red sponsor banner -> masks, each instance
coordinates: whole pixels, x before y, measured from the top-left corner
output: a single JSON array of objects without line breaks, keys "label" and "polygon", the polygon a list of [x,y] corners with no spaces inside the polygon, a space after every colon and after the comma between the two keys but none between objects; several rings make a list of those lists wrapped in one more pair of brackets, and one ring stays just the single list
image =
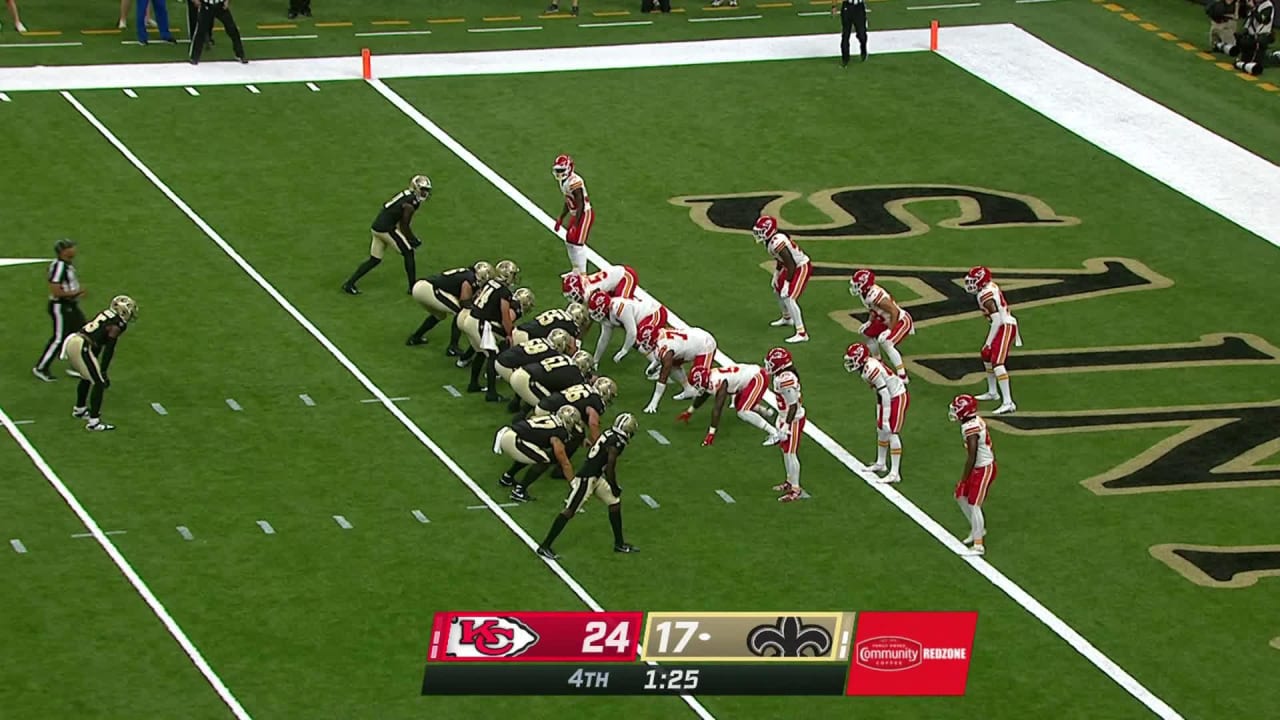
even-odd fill
[{"label": "red sponsor banner", "polygon": [[857,617],[855,643],[846,694],[852,696],[964,695],[977,620],[977,612],[860,612]]},{"label": "red sponsor banner", "polygon": [[629,662],[637,658],[639,636],[643,623],[643,612],[469,612],[451,611],[435,614],[428,660],[438,662],[503,661],[536,662]]}]

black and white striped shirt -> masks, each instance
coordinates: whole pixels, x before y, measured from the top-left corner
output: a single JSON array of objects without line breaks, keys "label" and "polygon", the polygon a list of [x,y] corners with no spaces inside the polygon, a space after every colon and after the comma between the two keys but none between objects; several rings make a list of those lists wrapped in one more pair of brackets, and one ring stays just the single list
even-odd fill
[{"label": "black and white striped shirt", "polygon": [[[57,258],[50,265],[48,271],[48,282],[58,284],[63,292],[75,294],[79,292],[80,285],[76,271],[72,263]],[[77,298],[73,296],[71,297],[58,298],[50,294],[50,300],[59,301],[75,302]]]}]

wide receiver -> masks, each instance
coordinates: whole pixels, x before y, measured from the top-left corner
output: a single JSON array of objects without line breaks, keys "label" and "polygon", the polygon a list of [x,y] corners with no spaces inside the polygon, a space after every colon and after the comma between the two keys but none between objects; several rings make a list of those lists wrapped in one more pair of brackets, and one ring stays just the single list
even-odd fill
[{"label": "wide receiver", "polygon": [[613,297],[633,298],[638,284],[638,273],[630,266],[612,265],[590,274],[575,271],[562,276],[562,292],[566,298],[574,302],[585,303],[595,291],[603,291]]},{"label": "wide receiver", "polygon": [[411,295],[416,278],[414,250],[422,244],[412,230],[411,222],[423,202],[430,198],[432,191],[431,181],[424,175],[415,175],[411,180],[410,187],[400,192],[383,205],[371,225],[371,240],[369,256],[342,285],[342,290],[351,295],[361,294],[356,284],[362,277],[382,262],[384,252],[389,248],[402,257],[407,279],[407,292]]},{"label": "wide receiver", "polygon": [[898,348],[908,335],[915,332],[913,320],[908,312],[901,308],[891,295],[877,284],[874,272],[868,269],[861,269],[854,272],[850,280],[850,293],[859,298],[869,312],[869,320],[859,328],[859,332],[866,338],[865,343],[875,356],[882,352],[900,380],[906,384],[908,379],[903,360]]},{"label": "wide receiver", "polygon": [[987,392],[977,396],[977,401],[1003,399],[993,414],[998,415],[1016,412],[1016,408],[1011,391],[1008,371],[1005,365],[1011,346],[1021,346],[1022,342],[1016,318],[1012,314],[1003,293],[994,281],[990,269],[984,266],[976,266],[971,268],[964,279],[965,290],[976,297],[978,305],[991,324],[981,354],[987,376]]},{"label": "wide receiver", "polygon": [[668,320],[668,313],[665,307],[652,298],[647,299],[612,297],[602,290],[592,292],[587,305],[590,318],[601,324],[601,334],[593,357],[597,367],[608,345],[614,328],[619,327],[624,328],[626,336],[621,348],[613,357],[615,363],[620,362],[628,353],[634,345],[640,328],[647,324],[662,328],[666,327]]},{"label": "wide receiver", "polygon": [[494,268],[488,262],[478,261],[473,266],[451,269],[415,282],[412,289],[412,297],[427,311],[428,316],[406,341],[409,346],[424,344],[426,340],[425,335],[446,316],[453,315],[450,343],[445,354],[453,357],[461,353],[457,345],[462,334],[457,322],[457,314],[470,305],[475,292],[493,276]]},{"label": "wide receiver", "polygon": [[691,367],[703,367],[710,371],[717,349],[716,339],[708,332],[700,328],[691,327],[682,329],[663,328],[647,324],[637,334],[637,346],[641,351],[652,355],[652,362],[657,364],[654,392],[650,402],[643,411],[648,414],[656,413],[670,377],[674,376],[683,386],[683,391],[676,395],[674,399],[692,399],[698,395],[698,390],[690,385],[683,367],[685,363],[691,363]]},{"label": "wide receiver", "polygon": [[962,542],[973,547],[965,555],[985,555],[985,519],[982,507],[989,488],[996,476],[997,469],[988,428],[984,420],[979,416],[977,400],[971,395],[963,394],[955,397],[949,406],[950,421],[960,422],[962,435],[966,449],[966,460],[962,476],[955,489],[956,500],[970,525],[970,533]]},{"label": "wide receiver", "polygon": [[556,517],[548,533],[536,551],[538,555],[553,561],[560,557],[552,550],[552,544],[575,515],[589,496],[594,495],[608,506],[608,515],[614,536],[614,552],[632,553],[638,550],[624,541],[621,508],[622,489],[617,480],[616,468],[618,459],[638,429],[638,422],[630,413],[620,413],[611,428],[603,433],[594,443],[585,462],[570,482],[570,492],[563,509]]},{"label": "wide receiver", "polygon": [[886,453],[890,459],[889,473],[876,481],[886,483],[899,483],[901,478],[900,471],[902,448],[900,436],[910,399],[906,385],[879,360],[870,356],[870,349],[862,343],[852,343],[844,355],[844,368],[851,373],[858,372],[861,377],[877,394],[876,416],[877,438],[877,462],[867,469],[876,473],[885,471]]},{"label": "wide receiver", "polygon": [[[564,198],[563,207],[556,221],[555,230],[558,233],[563,225],[566,229],[565,244],[570,263],[576,273],[586,273],[586,246],[589,234],[594,221],[594,214],[583,178],[576,173],[573,158],[565,153],[555,157],[552,170]],[[568,226],[564,225],[566,215],[570,216]]]},{"label": "wide receiver", "polygon": [[137,304],[130,296],[120,295],[113,298],[109,306],[63,341],[61,355],[81,379],[77,386],[75,404],[71,413],[74,418],[87,420],[86,430],[98,432],[115,430],[115,426],[101,420],[101,411],[105,390],[110,387],[108,371],[114,355],[117,342],[137,313]]},{"label": "wide receiver", "polygon": [[693,412],[713,395],[715,399],[710,426],[702,443],[703,447],[713,445],[723,409],[729,397],[733,397],[735,411],[741,420],[764,432],[767,436],[764,445],[778,444],[783,438],[756,410],[769,383],[769,377],[759,365],[741,364],[708,370],[702,367],[695,367],[690,373],[690,383],[703,393],[684,411],[677,416],[678,421],[687,423]]},{"label": "wide receiver", "polygon": [[782,452],[786,478],[784,482],[773,487],[774,491],[784,493],[777,499],[782,502],[792,502],[807,497],[800,485],[800,466],[798,452],[805,424],[805,417],[800,382],[791,354],[785,348],[775,347],[766,354],[764,362],[765,370],[772,379],[772,389],[775,394],[778,412],[776,423],[779,438],[778,445]]},{"label": "wide receiver", "polygon": [[779,231],[777,218],[765,214],[754,223],[753,233],[757,241],[764,244],[775,261],[775,268],[772,278],[772,286],[782,313],[781,317],[771,323],[774,327],[794,326],[795,334],[785,340],[790,343],[808,342],[808,338],[798,301],[808,282],[812,269],[809,258],[788,235]]}]

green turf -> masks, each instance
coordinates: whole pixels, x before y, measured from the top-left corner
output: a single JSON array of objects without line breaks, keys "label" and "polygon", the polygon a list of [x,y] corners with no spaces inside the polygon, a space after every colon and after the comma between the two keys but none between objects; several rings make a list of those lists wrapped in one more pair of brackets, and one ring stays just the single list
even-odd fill
[{"label": "green turf", "polygon": [[[5,251],[40,256],[53,236],[74,235],[85,244],[80,264],[94,304],[126,289],[141,302],[141,319],[123,340],[106,414],[122,426],[113,437],[87,436],[65,415],[72,385],[15,384],[3,407],[13,416],[38,420],[24,429],[104,526],[129,529],[117,542],[255,717],[472,717],[481,712],[688,717],[678,700],[427,700],[416,697],[431,611],[467,607],[577,608],[582,605],[518,542],[422,447],[335,360],[55,95],[22,96],[0,119],[15,152],[12,168],[41,167],[7,186],[6,204],[57,212],[15,214]],[[667,199],[676,195],[895,183],[964,183],[1035,195],[1082,224],[1054,230],[935,231],[903,241],[807,242],[815,261],[965,266],[980,259],[993,266],[1076,268],[1089,257],[1134,257],[1175,282],[1173,288],[1018,310],[1031,349],[1195,340],[1202,332],[1243,331],[1280,339],[1275,318],[1225,318],[1204,305],[1256,307],[1273,249],[932,56],[887,57],[853,98],[822,61],[540,76],[393,82],[394,87],[547,210],[559,201],[546,164],[570,142],[600,215],[593,245],[609,258],[636,266],[645,285],[689,321],[714,330],[727,354],[754,363],[774,341],[762,252],[745,236],[704,232]],[[335,288],[363,255],[372,211],[414,171],[428,168],[438,190],[416,226],[426,242],[421,271],[507,256],[518,259],[543,308],[555,304],[563,251],[536,223],[367,87],[331,82],[319,93],[282,85],[254,97],[237,88],[148,91],[136,102],[110,90],[76,95],[391,396],[490,492],[504,463],[487,451],[501,412],[439,389],[466,380],[440,356],[441,332],[423,349],[401,345],[419,317],[393,261],[374,271],[355,300]],[[662,448],[642,436],[624,458],[628,535],[644,552],[624,559],[609,552],[603,509],[592,506],[557,543],[569,571],[607,607],[621,609],[977,609],[982,614],[966,700],[705,699],[717,717],[849,717],[1141,717],[1141,706],[811,443],[802,454],[813,501],[779,509],[768,489],[782,472],[775,451],[758,447],[756,434],[730,418],[715,448],[697,449],[706,411],[687,429],[669,421],[681,405],[670,400],[641,427],[659,427],[675,444]],[[1275,703],[1269,580],[1235,591],[1198,588],[1147,555],[1154,543],[1257,544],[1267,542],[1266,488],[1098,497],[1079,484],[1172,434],[1143,430],[1044,437],[996,435],[1002,473],[989,505],[994,563],[1187,716],[1262,717]],[[1024,407],[1050,410],[1263,400],[1273,370],[1242,367],[1030,376],[1014,380]],[[812,418],[863,459],[874,449],[869,393],[841,371],[838,354],[851,337],[825,315],[853,306],[843,282],[813,282],[803,301],[815,341],[797,350]],[[954,531],[963,529],[948,490],[962,458],[944,406],[956,389],[914,382],[904,493]],[[216,700],[175,648],[133,686],[110,685],[102,704],[17,694],[21,716],[94,715],[143,699],[163,715],[177,698],[216,714]],[[3,271],[0,290],[19,300],[12,336],[35,339],[46,332],[37,267]],[[922,328],[906,348],[910,354],[975,350],[986,330],[978,319]],[[22,562],[123,587],[99,557],[47,558],[36,544]],[[125,590],[121,611],[102,618],[103,633],[131,633],[130,616],[162,651],[166,640]],[[546,530],[559,489],[549,478],[533,488],[544,500],[511,513],[536,538]],[[546,101],[569,85],[592,91],[579,128],[564,136],[563,107]],[[621,409],[637,411],[649,394],[634,356],[619,369]],[[201,140],[219,152],[190,153],[190,132],[171,119],[199,111],[227,120],[201,128]],[[0,350],[5,373],[22,378],[37,348],[14,342]],[[678,118],[676,133],[633,132],[634,118]],[[900,88],[929,85],[935,91],[904,113]],[[761,113],[755,90],[769,86],[784,113]],[[5,666],[5,686],[29,681],[30,668]],[[40,485],[13,451],[4,466]],[[52,497],[39,510],[74,529]],[[857,144],[839,143],[855,110]],[[660,499],[659,511],[634,502],[639,491]],[[339,531],[332,516],[343,513],[357,527]],[[721,487],[739,499],[729,507],[713,493]],[[417,507],[433,519],[424,527],[408,514]],[[197,540],[182,542],[176,524],[190,526]],[[270,520],[278,534],[263,536],[256,519]],[[815,97],[844,97],[810,111]]]}]

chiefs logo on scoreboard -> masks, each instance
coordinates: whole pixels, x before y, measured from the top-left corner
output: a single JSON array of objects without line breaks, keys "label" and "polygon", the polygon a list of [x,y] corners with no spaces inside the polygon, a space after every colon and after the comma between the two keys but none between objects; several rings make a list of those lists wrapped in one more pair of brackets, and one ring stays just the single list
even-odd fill
[{"label": "chiefs logo on scoreboard", "polygon": [[454,616],[450,622],[445,647],[445,655],[455,658],[507,658],[519,656],[538,642],[540,636],[532,629],[514,616]]}]

